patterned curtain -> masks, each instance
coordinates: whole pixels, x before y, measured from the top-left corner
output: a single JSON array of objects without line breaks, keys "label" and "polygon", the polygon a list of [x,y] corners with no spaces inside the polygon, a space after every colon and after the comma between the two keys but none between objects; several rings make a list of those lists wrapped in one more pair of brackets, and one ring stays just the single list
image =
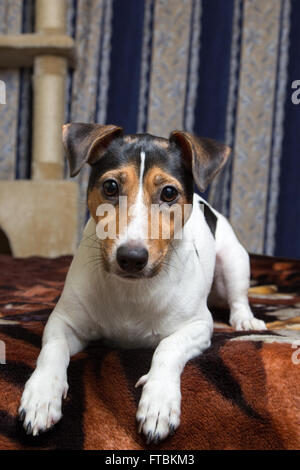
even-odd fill
[{"label": "patterned curtain", "polygon": [[[230,219],[239,238],[251,252],[300,257],[300,140],[298,136],[300,125],[300,106],[292,103],[292,82],[300,78],[300,29],[297,23],[300,16],[300,0],[68,0],[68,33],[76,39],[78,62],[76,70],[70,71],[67,84],[66,121],[87,121],[122,125],[127,133],[146,132],[166,136],[176,127],[225,142],[233,148],[231,160],[204,195],[214,206]],[[31,70],[0,72],[0,78],[7,83],[7,105],[0,105],[0,178],[5,179],[30,177],[30,157]],[[32,6],[31,0],[0,0],[1,33],[32,31]],[[81,231],[87,216],[85,199],[88,176],[87,167],[78,177],[80,192],[79,211]]]},{"label": "patterned curtain", "polygon": [[[17,178],[26,178],[30,177],[31,129],[31,81],[32,71],[28,69],[22,69],[10,70],[0,69],[0,80],[4,81],[6,88],[6,104],[0,104],[0,179],[4,179],[11,180]],[[33,0],[26,0],[23,5],[22,0],[0,0],[0,34],[7,34],[28,33],[33,31]]]}]

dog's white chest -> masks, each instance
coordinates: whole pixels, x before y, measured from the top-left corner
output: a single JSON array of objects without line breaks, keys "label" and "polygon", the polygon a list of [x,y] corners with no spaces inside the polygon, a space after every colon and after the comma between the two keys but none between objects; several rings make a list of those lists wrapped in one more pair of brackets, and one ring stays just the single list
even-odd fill
[{"label": "dog's white chest", "polygon": [[136,299],[137,293],[127,291],[126,299],[121,291],[116,291],[113,299],[108,296],[98,307],[93,313],[93,319],[91,323],[90,334],[94,334],[96,338],[101,337],[114,344],[123,347],[154,347],[165,337],[171,334],[190,316],[191,307],[185,302],[183,292],[180,300],[177,286],[177,293],[170,292],[170,297],[164,294],[165,300],[157,291],[157,297],[149,298],[144,298]]}]

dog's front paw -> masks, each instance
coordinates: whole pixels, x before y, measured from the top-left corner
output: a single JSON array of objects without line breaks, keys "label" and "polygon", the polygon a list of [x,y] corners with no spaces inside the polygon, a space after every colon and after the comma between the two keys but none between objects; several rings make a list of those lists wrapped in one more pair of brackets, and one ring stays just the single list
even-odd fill
[{"label": "dog's front paw", "polygon": [[58,376],[36,370],[27,382],[21,399],[21,403],[19,409],[19,419],[23,421],[23,425],[27,433],[35,436],[49,429],[61,419],[62,415],[61,411],[62,397],[66,398],[68,387],[66,377],[60,378]]},{"label": "dog's front paw", "polygon": [[265,324],[264,321],[257,319],[254,317],[242,318],[244,317],[235,317],[230,320],[230,322],[234,329],[238,331],[247,330],[265,330],[267,329]]},{"label": "dog's front paw", "polygon": [[138,381],[137,386],[144,385],[136,417],[138,424],[138,430],[144,434],[147,438],[147,445],[151,442],[157,443],[175,432],[180,423],[180,406],[181,400],[180,383],[169,380],[165,380],[165,378],[158,379],[148,378],[147,374]]}]

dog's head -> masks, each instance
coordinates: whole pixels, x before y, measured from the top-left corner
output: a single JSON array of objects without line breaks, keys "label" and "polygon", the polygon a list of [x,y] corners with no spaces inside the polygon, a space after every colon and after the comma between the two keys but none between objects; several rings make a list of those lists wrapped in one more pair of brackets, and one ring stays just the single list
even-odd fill
[{"label": "dog's head", "polygon": [[165,259],[174,238],[181,230],[190,215],[193,200],[194,182],[202,193],[225,163],[231,150],[226,146],[208,138],[199,138],[183,131],[173,131],[167,139],[146,134],[124,135],[122,128],[112,125],[73,123],[63,126],[63,140],[69,162],[71,176],[76,176],[87,162],[91,167],[87,199],[90,212],[97,225],[97,234],[100,241],[101,257],[105,270],[125,278],[149,278],[158,273],[164,264]]}]

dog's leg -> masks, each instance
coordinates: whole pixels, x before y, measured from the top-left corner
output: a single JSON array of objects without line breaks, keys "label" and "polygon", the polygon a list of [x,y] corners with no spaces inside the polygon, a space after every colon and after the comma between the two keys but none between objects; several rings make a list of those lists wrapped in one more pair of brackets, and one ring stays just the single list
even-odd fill
[{"label": "dog's leg", "polygon": [[214,283],[211,297],[216,297],[224,300],[229,305],[230,311],[230,324],[237,330],[261,330],[266,329],[265,323],[261,320],[255,318],[250,308],[248,298],[248,290],[250,283],[250,269],[249,256],[244,247],[240,244],[227,220],[223,217],[217,222],[221,224],[219,235],[221,240],[217,240],[217,249],[215,273]]},{"label": "dog's leg", "polygon": [[61,411],[62,397],[66,397],[68,389],[67,378],[67,369],[69,362],[70,356],[80,351],[85,347],[85,343],[78,338],[73,330],[57,315],[54,312],[50,317],[44,331],[42,349],[37,361],[37,367],[27,382],[23,393],[19,410],[19,415],[28,434],[38,435],[40,432],[45,431],[59,421],[62,415]]},{"label": "dog's leg", "polygon": [[153,356],[151,367],[148,373],[139,379],[136,386],[143,385],[143,389],[136,416],[139,427],[139,432],[143,432],[147,438],[147,443],[153,441],[156,443],[174,432],[179,425],[180,421],[180,405],[181,401],[180,380],[181,373],[187,361],[198,355],[209,347],[213,329],[213,324],[211,315],[206,306],[202,306],[204,314],[200,316],[206,320],[194,320],[171,335],[163,339],[159,344]]}]

